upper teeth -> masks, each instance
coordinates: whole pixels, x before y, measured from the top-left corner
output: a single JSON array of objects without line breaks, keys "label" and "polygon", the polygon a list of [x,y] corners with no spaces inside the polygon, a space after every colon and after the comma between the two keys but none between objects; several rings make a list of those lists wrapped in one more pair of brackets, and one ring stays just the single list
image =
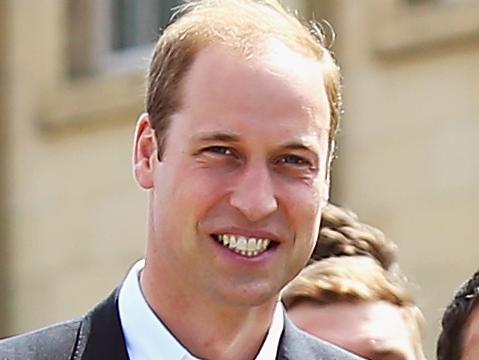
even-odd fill
[{"label": "upper teeth", "polygon": [[246,256],[255,256],[265,251],[270,243],[270,239],[260,239],[252,237],[246,237],[242,236],[225,234],[218,235],[219,242],[224,245],[228,247],[236,252]]}]

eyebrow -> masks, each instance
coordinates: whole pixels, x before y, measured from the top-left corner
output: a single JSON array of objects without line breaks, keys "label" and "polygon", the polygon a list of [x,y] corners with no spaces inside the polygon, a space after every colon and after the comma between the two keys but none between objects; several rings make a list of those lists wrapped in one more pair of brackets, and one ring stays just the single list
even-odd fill
[{"label": "eyebrow", "polygon": [[295,142],[291,142],[293,143],[288,143],[281,146],[284,148],[290,150],[304,150],[308,151],[315,152],[315,151],[313,147],[303,143]]},{"label": "eyebrow", "polygon": [[237,135],[230,133],[206,132],[206,133],[202,133],[194,136],[192,140],[196,142],[221,141],[224,142],[239,142],[241,138]]}]

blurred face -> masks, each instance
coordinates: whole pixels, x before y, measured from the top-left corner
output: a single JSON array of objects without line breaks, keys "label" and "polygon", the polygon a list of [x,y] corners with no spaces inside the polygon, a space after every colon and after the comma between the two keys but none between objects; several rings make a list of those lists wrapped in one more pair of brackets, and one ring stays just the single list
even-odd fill
[{"label": "blurred face", "polygon": [[479,306],[476,306],[474,310],[471,313],[467,321],[463,331],[463,340],[461,360],[468,360],[479,359]]},{"label": "blurred face", "polygon": [[383,301],[376,302],[342,303],[323,305],[308,302],[300,303],[288,311],[289,316],[298,327],[315,336],[337,345],[365,358],[373,360],[411,360],[416,359],[412,342],[412,335],[399,307]]},{"label": "blurred face", "polygon": [[218,45],[214,45],[201,50],[184,80],[181,108],[172,118],[161,162],[157,160],[155,144],[151,144],[151,131],[147,119],[140,119],[138,129],[135,172],[139,183],[150,191],[150,219],[146,269],[153,269],[157,283],[167,283],[173,294],[181,293],[183,299],[201,296],[230,305],[258,305],[277,298],[279,290],[298,273],[309,257],[317,237],[322,205],[326,201],[329,189],[326,175],[329,110],[320,64],[291,50],[280,42],[271,40],[265,43],[261,53],[245,59]]}]

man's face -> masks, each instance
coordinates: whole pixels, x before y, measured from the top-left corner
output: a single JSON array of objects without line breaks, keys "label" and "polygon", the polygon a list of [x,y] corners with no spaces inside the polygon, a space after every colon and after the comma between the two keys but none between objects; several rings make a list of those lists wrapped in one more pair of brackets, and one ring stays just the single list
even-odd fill
[{"label": "man's face", "polygon": [[479,306],[476,306],[469,316],[463,330],[462,343],[462,349],[461,360],[468,360],[479,359]]},{"label": "man's face", "polygon": [[289,316],[298,327],[311,334],[365,358],[373,360],[411,360],[416,359],[413,344],[413,338],[410,327],[405,319],[404,314],[398,306],[382,301],[366,302],[351,303],[343,302],[325,305],[309,302],[300,303],[288,311]]},{"label": "man's face", "polygon": [[183,81],[181,107],[172,117],[161,162],[151,156],[152,175],[136,172],[141,186],[150,189],[150,228],[147,264],[154,267],[158,282],[168,282],[170,292],[187,296],[203,296],[225,304],[258,305],[277,298],[279,290],[298,273],[309,257],[317,236],[322,206],[327,199],[329,189],[327,179],[329,107],[320,64],[293,51],[278,41],[266,41],[262,53],[246,58],[236,55],[217,44],[201,50]]}]

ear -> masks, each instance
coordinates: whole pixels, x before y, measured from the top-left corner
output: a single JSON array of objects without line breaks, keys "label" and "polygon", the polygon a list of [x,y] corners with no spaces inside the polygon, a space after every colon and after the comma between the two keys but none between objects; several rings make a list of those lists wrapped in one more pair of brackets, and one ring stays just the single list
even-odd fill
[{"label": "ear", "polygon": [[152,127],[147,113],[142,113],[137,122],[135,133],[133,155],[133,168],[134,176],[139,186],[145,189],[149,189],[153,187],[154,173],[154,164],[157,159],[157,143],[154,129]]}]

